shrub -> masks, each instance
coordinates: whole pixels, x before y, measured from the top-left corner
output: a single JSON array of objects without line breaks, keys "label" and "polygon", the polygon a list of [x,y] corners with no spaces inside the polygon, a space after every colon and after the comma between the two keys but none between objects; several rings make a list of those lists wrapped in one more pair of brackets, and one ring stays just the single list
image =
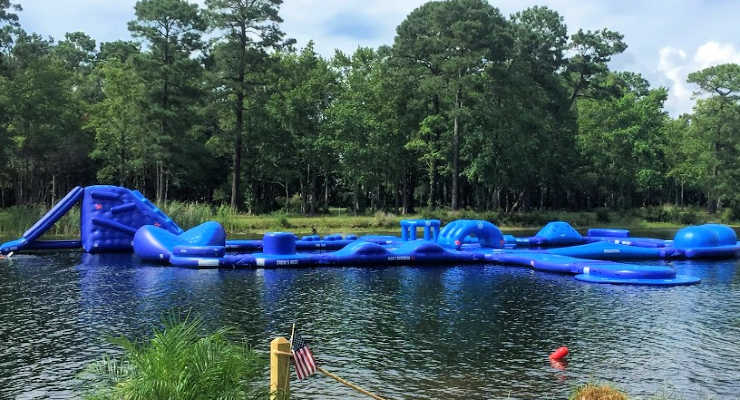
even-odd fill
[{"label": "shrub", "polygon": [[624,393],[607,385],[597,385],[588,383],[576,388],[569,397],[569,400],[627,400],[628,398]]},{"label": "shrub", "polygon": [[689,210],[682,211],[679,213],[678,220],[679,223],[687,225],[695,224],[697,223],[699,219],[697,214],[694,210],[688,209]]},{"label": "shrub", "polygon": [[720,219],[722,223],[726,224],[730,224],[736,220],[736,212],[733,208],[725,207],[727,208],[723,208],[720,214]]},{"label": "shrub", "polygon": [[286,215],[279,215],[277,218],[277,225],[281,227],[282,228],[292,228],[293,226],[290,222]]},{"label": "shrub", "polygon": [[674,217],[674,208],[669,206],[656,206],[652,207],[647,207],[640,210],[641,211],[640,216],[649,222],[670,222]]},{"label": "shrub", "polygon": [[599,208],[597,209],[596,210],[596,220],[601,223],[609,223],[610,221],[610,215],[608,209],[604,208]]},{"label": "shrub", "polygon": [[374,215],[374,226],[381,228],[390,228],[394,227],[398,224],[396,216],[390,213],[387,213],[383,211],[377,211]]},{"label": "shrub", "polygon": [[445,220],[447,215],[445,211],[441,209],[429,208],[423,208],[420,213],[421,218],[424,219],[432,219]]},{"label": "shrub", "polygon": [[187,317],[183,320],[171,317],[163,321],[164,329],[155,329],[153,337],[147,342],[137,343],[124,338],[112,339],[113,343],[123,348],[125,354],[120,358],[106,358],[94,363],[86,370],[98,380],[97,386],[86,398],[91,399],[149,399],[153,400],[178,399],[237,399],[266,397],[264,391],[255,388],[255,381],[262,376],[266,364],[247,345],[231,343],[227,338],[229,331],[223,328],[207,336],[198,335],[203,327],[201,320]]}]

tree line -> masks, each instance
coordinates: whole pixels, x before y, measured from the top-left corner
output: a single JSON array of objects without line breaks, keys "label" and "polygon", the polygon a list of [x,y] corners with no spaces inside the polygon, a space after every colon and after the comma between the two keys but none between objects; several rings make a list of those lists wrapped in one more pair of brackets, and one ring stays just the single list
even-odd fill
[{"label": "tree line", "polygon": [[740,198],[735,191],[740,168],[740,65],[718,65],[688,75],[700,95],[693,112],[673,119],[665,110],[666,88],[654,88],[638,73],[609,70],[610,59],[628,48],[620,33],[607,29],[570,33],[558,12],[546,7],[531,7],[507,17],[483,0],[430,1],[411,12],[397,28],[393,44],[322,57],[311,42],[301,49],[281,31],[280,0],[206,0],[204,8],[183,0],[139,0],[135,6],[135,19],[127,24],[133,39],[99,43],[83,32],[68,33],[59,41],[22,30],[19,23],[21,5],[0,1],[0,205],[53,202],[73,186],[98,183],[130,186],[161,203],[173,199],[227,204],[254,213],[282,210],[315,214],[336,205],[357,210],[391,210],[404,213],[426,206],[511,211],[535,209],[627,208],[670,203],[740,211]]}]

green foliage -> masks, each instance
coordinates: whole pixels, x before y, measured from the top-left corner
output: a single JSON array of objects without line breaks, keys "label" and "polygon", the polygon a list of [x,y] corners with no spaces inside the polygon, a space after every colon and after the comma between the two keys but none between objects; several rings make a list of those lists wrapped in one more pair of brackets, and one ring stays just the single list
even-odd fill
[{"label": "green foliage", "polygon": [[[740,65],[715,65],[688,75],[700,96],[692,113],[673,119],[665,111],[666,89],[655,88],[638,73],[609,70],[610,60],[628,47],[620,33],[604,28],[588,31],[576,28],[570,37],[561,14],[547,7],[530,7],[505,18],[496,7],[483,0],[432,1],[413,10],[398,27],[392,46],[371,47],[323,58],[312,41],[298,50],[280,29],[282,0],[208,0],[200,3],[184,0],[139,0],[134,7],[135,19],[127,24],[135,41],[97,42],[82,32],[69,32],[58,42],[22,30],[13,0],[0,1],[0,206],[50,203],[75,185],[107,183],[134,187],[161,204],[167,204],[183,226],[195,225],[211,215],[233,232],[283,224],[274,216],[247,224],[234,210],[245,208],[248,214],[291,213],[291,224],[303,230],[295,215],[321,213],[335,206],[373,219],[350,221],[351,227],[384,228],[400,214],[415,213],[448,218],[479,215],[521,226],[544,222],[562,210],[598,210],[572,214],[580,222],[612,223],[620,210],[643,209],[653,221],[731,220],[740,215],[740,195],[735,191],[740,175]],[[661,215],[663,204],[674,204],[683,211]]]},{"label": "green foliage", "polygon": [[594,212],[596,212],[596,216],[597,222],[602,223],[606,223],[610,222],[611,218],[610,214],[608,209],[604,208],[599,208]]},{"label": "green foliage", "polygon": [[164,320],[162,328],[155,328],[152,339],[142,342],[135,342],[123,337],[110,340],[124,351],[120,357],[106,357],[88,367],[87,374],[98,381],[97,388],[86,398],[91,399],[143,399],[150,400],[183,399],[229,399],[266,398],[265,390],[261,388],[266,363],[250,348],[244,344],[231,342],[228,338],[233,332],[224,328],[205,336],[200,335],[204,328],[202,320],[188,316],[181,318],[171,316]]},{"label": "green foliage", "polygon": [[246,110],[260,112],[254,109],[265,102],[265,91],[271,63],[266,51],[282,48],[283,34],[278,25],[282,20],[278,13],[282,0],[206,0],[206,15],[210,24],[220,35],[213,43],[213,59],[209,72],[213,87],[219,89],[214,91],[214,98],[224,106],[218,109],[216,137],[224,137],[224,142],[230,144],[232,160],[231,169],[231,207],[237,209],[242,206],[242,158],[244,150],[243,139],[246,129],[243,115]]},{"label": "green foliage", "polygon": [[[665,152],[668,151],[664,125],[667,117],[663,109],[663,104],[667,97],[665,89],[649,90],[643,96],[631,90],[626,91],[622,96],[603,100],[583,100],[578,102],[578,116],[579,130],[577,141],[581,154],[589,163],[581,169],[581,173],[587,173],[592,169],[595,174],[601,176],[588,191],[604,198],[612,196],[616,191],[619,197],[610,206],[627,207],[633,206],[632,202],[638,193],[642,194],[641,198],[651,202],[651,194],[662,192],[668,166],[660,161],[665,159]],[[609,188],[607,193],[599,193],[599,187]],[[610,171],[609,175],[600,173],[604,171]]]},{"label": "green foliage", "polygon": [[[49,209],[43,205],[17,205],[0,210],[0,234],[7,236],[17,237],[23,234],[27,229],[38,221]],[[73,237],[79,235],[80,212],[78,208],[73,208],[58,221],[53,226],[44,236],[57,238],[62,237]]]},{"label": "green foliage", "polygon": [[277,225],[278,225],[282,228],[289,228],[293,227],[293,226],[285,215],[281,215],[277,217]]},{"label": "green foliage", "polygon": [[688,74],[688,82],[697,84],[701,90],[711,95],[717,95],[723,98],[737,101],[740,95],[740,65],[736,64],[723,64],[710,67]]},{"label": "green foliage", "polygon": [[87,127],[95,132],[95,147],[91,154],[92,158],[102,161],[96,176],[100,182],[127,186],[132,184],[136,176],[140,176],[149,165],[149,147],[153,145],[150,134],[151,122],[145,118],[146,100],[146,82],[129,64],[125,64],[114,58],[100,63],[96,70],[102,84],[103,100],[91,106],[91,115]]},{"label": "green foliage", "polygon": [[623,392],[608,385],[599,385],[588,383],[575,388],[568,398],[570,400],[626,400],[628,399],[627,395]]},{"label": "green foliage", "polygon": [[639,218],[649,222],[662,222],[686,225],[708,222],[710,218],[701,210],[689,207],[679,207],[669,204],[665,205],[646,207],[635,210],[635,215]]},{"label": "green foliage", "polygon": [[181,227],[184,229],[188,229],[208,221],[213,220],[215,216],[221,217],[229,214],[223,214],[220,212],[214,213],[213,207],[209,204],[171,201],[164,204],[160,204],[160,208]]}]

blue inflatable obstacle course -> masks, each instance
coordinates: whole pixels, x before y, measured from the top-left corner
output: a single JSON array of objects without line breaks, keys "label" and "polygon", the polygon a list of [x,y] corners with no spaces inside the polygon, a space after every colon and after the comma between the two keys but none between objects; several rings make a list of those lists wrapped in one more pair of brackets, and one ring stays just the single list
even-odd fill
[{"label": "blue inflatable obstacle course", "polygon": [[[241,254],[226,254],[227,243],[219,225],[212,222],[203,224],[180,235],[174,235],[156,227],[142,227],[134,238],[134,250],[142,259],[168,262],[178,266],[202,268],[206,267],[261,268],[357,265],[451,265],[489,262],[527,267],[540,271],[571,274],[583,282],[642,285],[681,285],[697,283],[698,278],[676,274],[674,269],[665,265],[636,265],[608,261],[624,259],[666,258],[666,249],[636,247],[606,242],[596,242],[585,245],[537,250],[521,250],[504,248],[504,237],[496,226],[487,221],[459,220],[446,225],[441,231],[436,242],[431,240],[410,240],[410,234],[406,240],[390,237],[361,237],[336,251],[312,252],[299,252],[297,235],[287,232],[267,232],[261,242],[261,252]],[[338,236],[328,238],[342,240]]]},{"label": "blue inflatable obstacle course", "polygon": [[[43,249],[65,249],[82,247],[86,252],[132,251],[131,243],[134,235],[139,228],[146,225],[155,225],[175,234],[183,233],[181,229],[167,216],[140,193],[122,187],[99,185],[84,188],[78,187],[74,188],[36,223],[18,239],[0,245],[0,253],[5,254],[22,250]],[[81,211],[80,240],[61,240],[41,241],[37,240],[71,209],[79,204]]]},{"label": "blue inflatable obstacle course", "polygon": [[[115,186],[76,187],[18,239],[1,245],[0,251],[5,253],[36,249],[82,248],[88,252],[134,251],[141,259],[179,266],[195,268],[263,268],[313,266],[451,265],[493,263],[531,268],[538,271],[568,274],[583,282],[646,285],[681,285],[699,282],[695,277],[677,275],[669,265],[635,265],[624,262],[631,260],[663,260],[693,258],[727,258],[740,256],[740,249],[735,232],[725,225],[711,224],[687,227],[679,230],[673,240],[633,237],[627,229],[591,228],[584,237],[565,221],[550,222],[534,236],[522,238],[504,234],[491,222],[476,220],[456,220],[442,226],[439,220],[422,219],[401,221],[401,237],[372,235],[362,236],[332,234],[326,236],[310,235],[299,238],[291,232],[267,232],[261,240],[227,240],[224,230],[218,222],[206,222],[185,232],[139,192]],[[81,240],[39,241],[40,236],[76,204],[81,207]]]}]

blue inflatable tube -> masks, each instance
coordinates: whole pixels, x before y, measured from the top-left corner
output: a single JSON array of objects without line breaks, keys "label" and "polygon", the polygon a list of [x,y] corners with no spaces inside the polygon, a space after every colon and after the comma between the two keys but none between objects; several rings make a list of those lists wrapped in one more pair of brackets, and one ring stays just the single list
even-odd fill
[{"label": "blue inflatable tube", "polygon": [[575,258],[532,251],[506,251],[504,252],[497,252],[490,254],[486,254],[486,259],[492,262],[505,265],[512,265],[531,268],[540,271],[556,273],[575,274],[582,273],[583,267],[583,261]]},{"label": "blue inflatable tube", "polygon": [[227,251],[238,252],[256,252],[262,250],[262,240],[226,240],[225,246]]},{"label": "blue inflatable tube", "polygon": [[594,283],[605,283],[643,285],[681,285],[698,283],[700,279],[695,277],[685,276],[678,276],[672,268],[665,266],[627,264],[600,260],[585,260],[564,256],[549,254],[541,252],[511,252],[503,251],[485,255],[487,259],[502,264],[530,267],[534,270],[557,273],[576,274],[576,279]]},{"label": "blue inflatable tube", "polygon": [[677,252],[682,256],[689,259],[710,259],[714,258],[718,259],[729,258],[736,258],[740,257],[740,243],[737,244],[721,246],[698,248],[678,249]]},{"label": "blue inflatable tube", "polygon": [[633,237],[623,238],[618,238],[602,236],[588,236],[584,238],[590,242],[608,242],[630,246],[659,248],[663,247],[667,247],[673,244],[671,240],[648,238]]},{"label": "blue inflatable tube", "polygon": [[653,279],[647,278],[617,278],[605,277],[589,274],[578,274],[573,277],[577,280],[592,283],[628,285],[666,286],[675,286],[696,284],[700,282],[700,278],[684,275],[676,275],[675,277],[662,279],[658,278]]},{"label": "blue inflatable tube", "polygon": [[648,248],[618,244],[607,242],[594,242],[585,245],[548,249],[546,253],[586,259],[607,260],[647,260],[664,259],[669,258],[675,254],[672,248]]},{"label": "blue inflatable tube", "polygon": [[81,248],[81,240],[37,240],[28,244],[26,249],[33,250],[48,250],[71,249],[77,249]]},{"label": "blue inflatable tube", "polygon": [[626,238],[630,236],[630,231],[626,229],[619,229],[597,228],[592,228],[587,231],[587,236],[592,237],[597,237],[620,238]]},{"label": "blue inflatable tube", "polygon": [[[310,240],[306,240],[306,236],[299,240],[296,240],[296,249],[302,251],[323,251],[338,250],[358,240],[387,245],[399,242],[399,238],[391,236],[380,236],[374,235],[364,236],[359,238],[354,235],[346,235],[343,239],[325,240],[311,238]],[[226,250],[232,252],[259,252],[263,250],[263,240],[226,240]]]},{"label": "blue inflatable tube", "polygon": [[176,245],[173,249],[171,256],[184,257],[224,257],[226,248],[224,246],[208,246],[186,245]]}]

